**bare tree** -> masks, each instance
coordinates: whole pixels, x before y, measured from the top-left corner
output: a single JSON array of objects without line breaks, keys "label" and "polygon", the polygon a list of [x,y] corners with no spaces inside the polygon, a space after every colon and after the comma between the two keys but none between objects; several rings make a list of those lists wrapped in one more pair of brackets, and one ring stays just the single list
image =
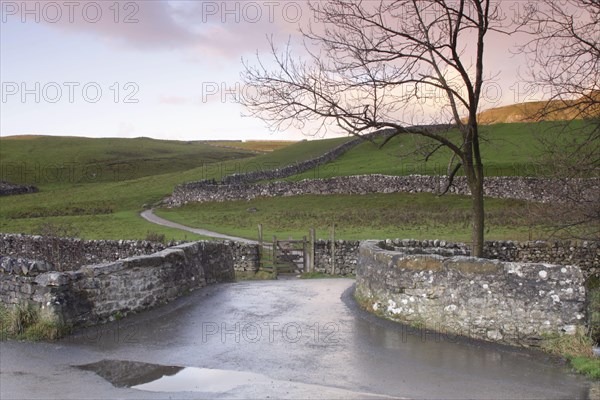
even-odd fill
[{"label": "bare tree", "polygon": [[[386,139],[399,135],[418,135],[436,142],[432,153],[445,146],[453,152],[448,164],[446,193],[460,169],[464,172],[471,192],[472,204],[472,255],[482,256],[484,235],[483,165],[480,150],[480,136],[477,119],[484,80],[484,49],[489,32],[504,33],[504,21],[497,2],[486,0],[419,0],[379,1],[334,0],[310,5],[320,24],[303,31],[305,60],[297,59],[292,55],[290,44],[281,53],[270,39],[274,68],[259,58],[256,65],[244,64],[243,80],[253,95],[241,100],[250,113],[268,122],[272,128],[283,129],[292,126],[306,128],[308,123],[317,122],[320,130],[335,124],[354,136],[386,129],[395,132]],[[418,117],[424,110],[420,105],[424,101],[434,101],[440,113],[434,122],[453,125],[454,131],[429,128]]]},{"label": "bare tree", "polygon": [[536,7],[524,17],[523,25],[528,27],[527,31],[532,37],[527,43],[520,47],[520,51],[527,55],[529,64],[527,81],[537,91],[547,95],[546,104],[540,117],[546,117],[554,113],[565,111],[574,119],[596,119],[596,124],[600,111],[600,2],[596,0],[541,0],[534,3]]},{"label": "bare tree", "polygon": [[[526,17],[530,40],[519,49],[528,57],[527,81],[535,91],[546,94],[547,99],[536,117],[540,119],[566,118],[567,122],[555,122],[561,125],[555,129],[552,136],[542,135],[540,140],[544,154],[542,162],[553,178],[561,180],[564,186],[569,188],[562,205],[544,209],[551,212],[557,231],[571,237],[600,239],[600,192],[598,180],[582,180],[582,178],[600,178],[600,2],[596,0],[568,0],[560,1],[544,0],[536,3],[536,9]],[[572,120],[583,120],[583,123],[573,124]]]}]

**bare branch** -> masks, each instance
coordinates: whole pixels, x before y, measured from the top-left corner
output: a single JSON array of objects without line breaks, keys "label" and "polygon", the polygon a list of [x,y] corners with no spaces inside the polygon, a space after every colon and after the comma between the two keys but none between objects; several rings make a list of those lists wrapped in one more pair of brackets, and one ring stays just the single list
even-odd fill
[{"label": "bare branch", "polygon": [[448,177],[447,183],[443,191],[437,196],[442,196],[446,194],[449,190],[454,181],[454,178],[456,174],[460,169],[462,165],[460,164],[462,163],[458,163],[450,173]]},{"label": "bare branch", "polygon": [[[474,199],[473,218],[474,254],[481,255],[483,243],[483,168],[479,146],[477,115],[484,78],[483,58],[485,38],[489,31],[510,33],[493,0],[418,0],[374,1],[331,0],[311,4],[311,9],[320,22],[318,27],[309,27],[301,31],[304,38],[303,59],[293,56],[289,46],[279,53],[271,39],[271,69],[259,57],[256,67],[244,62],[243,80],[253,95],[242,100],[249,113],[266,121],[272,129],[285,129],[291,126],[305,130],[314,123],[320,131],[334,124],[349,134],[361,136],[384,129],[392,129],[393,133],[383,140],[382,146],[398,135],[415,135],[437,143],[426,159],[441,148],[448,148],[459,161],[452,174],[452,178],[462,167]],[[441,100],[443,110],[449,110],[451,115],[437,123],[457,127],[460,135],[449,135],[415,120],[422,113],[423,101]]]}]

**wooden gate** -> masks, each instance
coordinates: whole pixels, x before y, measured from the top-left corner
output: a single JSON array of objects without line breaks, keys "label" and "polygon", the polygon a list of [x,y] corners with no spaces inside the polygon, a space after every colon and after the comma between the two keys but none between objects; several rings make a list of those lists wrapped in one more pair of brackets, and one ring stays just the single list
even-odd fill
[{"label": "wooden gate", "polygon": [[263,241],[263,237],[262,224],[258,224],[260,260],[260,269],[270,271],[277,273],[302,273],[314,271],[314,254],[315,230],[311,228],[309,232],[310,237],[308,241],[305,235],[301,240],[293,240],[291,237],[287,240],[280,240],[274,235],[272,243],[267,243]]},{"label": "wooden gate", "polygon": [[273,261],[273,265],[277,272],[284,273],[301,273],[306,272],[307,250],[307,241],[305,236],[302,240],[294,240],[290,239],[286,240],[279,240],[274,236],[272,249],[273,253],[272,257]]}]

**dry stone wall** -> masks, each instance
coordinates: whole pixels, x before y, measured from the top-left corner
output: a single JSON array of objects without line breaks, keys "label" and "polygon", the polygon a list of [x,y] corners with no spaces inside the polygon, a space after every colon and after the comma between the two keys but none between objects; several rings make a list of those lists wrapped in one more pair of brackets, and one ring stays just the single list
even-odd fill
[{"label": "dry stone wall", "polygon": [[320,240],[315,242],[315,271],[324,273],[348,276],[355,274],[358,260],[358,252],[360,241],[350,241],[336,240],[333,244],[333,251],[334,257],[332,257],[332,240]]},{"label": "dry stone wall", "polygon": [[584,275],[579,267],[544,264],[507,262],[452,255],[462,251],[458,248],[429,248],[427,253],[417,247],[401,248],[397,251],[382,249],[376,241],[361,242],[357,274],[356,294],[373,310],[389,318],[454,335],[460,335],[486,340],[528,346],[538,344],[546,334],[574,334],[578,326],[584,326],[586,293]]},{"label": "dry stone wall", "polygon": [[247,272],[258,272],[260,265],[260,259],[259,246],[240,242],[230,241],[225,241],[233,253],[234,267],[234,271]]},{"label": "dry stone wall", "polygon": [[39,191],[38,188],[32,185],[21,185],[15,184],[0,180],[0,196],[16,195],[20,194],[35,193]]},{"label": "dry stone wall", "polygon": [[[256,181],[277,179],[295,175],[332,161],[339,157],[353,147],[367,140],[374,135],[368,135],[364,138],[357,138],[349,141],[331,150],[320,156],[280,168],[265,170],[254,171],[246,173],[229,175],[221,179],[221,183],[226,185],[237,184],[245,184]],[[376,135],[384,135],[386,132],[380,132]],[[213,182],[211,181],[202,181],[205,182]]]},{"label": "dry stone wall", "polygon": [[[484,246],[484,258],[511,262],[538,263],[566,265],[575,265],[580,267],[586,279],[593,275],[600,275],[600,242],[588,241],[579,242],[569,241],[529,241],[525,242],[507,241],[485,241]],[[320,240],[315,242],[315,271],[345,275],[355,275],[359,257],[359,241],[336,240],[334,246],[334,257],[332,258],[332,248],[330,240]],[[388,239],[381,243],[386,249],[401,251],[408,254],[413,253],[425,253],[446,256],[470,256],[471,252],[470,245],[463,243],[458,243],[440,240]]]},{"label": "dry stone wall", "polygon": [[[20,260],[26,263],[31,262],[33,266],[46,265],[47,271],[67,271],[76,270],[85,265],[114,261],[134,256],[152,254],[180,244],[185,242],[172,242],[166,243],[146,241],[126,240],[87,240],[75,238],[65,238],[18,234],[0,234],[0,271],[9,272],[4,266],[21,265]],[[239,242],[225,241],[233,253],[235,270],[244,271],[257,271],[259,264],[259,254],[257,246]]]},{"label": "dry stone wall", "polygon": [[165,244],[157,242],[124,240],[86,240],[74,238],[65,238],[14,234],[0,234],[0,255],[9,256],[13,258],[39,259],[51,263],[56,271],[65,271],[78,269],[81,265],[112,261],[137,255],[151,254],[165,249],[171,245],[181,244],[176,242]]},{"label": "dry stone wall", "polygon": [[[269,180],[281,178],[301,173],[332,161],[339,157],[353,147],[371,138],[376,135],[386,135],[387,131],[385,131],[350,140],[318,157],[289,165],[279,168],[259,170],[243,173],[239,173],[228,175],[222,178],[220,182],[221,185],[243,185],[262,180]],[[191,189],[215,185],[217,184],[216,180],[210,179],[191,182],[181,185]]]},{"label": "dry stone wall", "polygon": [[86,325],[103,321],[118,313],[122,314],[144,310],[169,301],[188,291],[212,283],[234,280],[234,271],[257,271],[259,267],[258,246],[230,241],[184,243],[169,247],[165,244],[145,241],[103,241],[7,234],[0,234],[0,302],[7,305],[32,304],[41,310],[43,317],[75,325]]},{"label": "dry stone wall", "polygon": [[[583,241],[579,242],[564,240],[566,241],[528,241],[524,242],[510,241],[485,241],[483,252],[485,258],[511,262],[538,263],[565,265],[575,265],[580,267],[585,277],[600,273],[600,242],[594,241]],[[441,240],[387,239],[384,244],[386,248],[406,252],[416,251],[421,252],[432,252],[443,256],[458,255],[470,256],[470,246],[464,243],[457,243]]]},{"label": "dry stone wall", "polygon": [[171,247],[149,255],[141,255],[104,263],[83,266],[79,269],[64,272],[48,270],[53,267],[41,260],[17,259],[3,256],[0,261],[0,300],[5,304],[32,304],[41,310],[43,318],[60,321],[75,326],[92,324],[107,320],[118,313],[123,314],[145,310],[172,300],[185,293],[208,284],[234,280],[234,266],[237,258],[241,253],[240,243],[233,246],[231,242],[194,242]]},{"label": "dry stone wall", "polygon": [[[448,179],[443,176],[412,175],[404,176],[391,176],[375,174],[371,175],[343,176],[326,179],[310,179],[299,181],[279,181],[262,184],[237,183],[229,184],[218,184],[206,181],[176,186],[170,197],[164,201],[168,206],[179,206],[192,202],[222,202],[240,200],[248,200],[260,197],[347,194],[360,195],[372,193],[442,193]],[[485,196],[543,202],[562,201],[576,186],[586,187],[582,195],[594,198],[600,197],[600,179],[593,179],[582,181],[566,181],[543,178],[519,177],[487,177],[484,183]],[[470,193],[465,177],[457,177],[448,193],[466,195]]]}]

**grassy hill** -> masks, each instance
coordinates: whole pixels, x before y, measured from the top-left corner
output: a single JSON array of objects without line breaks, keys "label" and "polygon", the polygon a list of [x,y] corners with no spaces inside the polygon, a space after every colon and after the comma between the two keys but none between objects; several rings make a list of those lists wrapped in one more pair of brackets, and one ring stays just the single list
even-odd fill
[{"label": "grassy hill", "polygon": [[[123,176],[113,180],[40,182],[40,193],[0,198],[0,232],[36,233],[44,223],[77,228],[81,237],[93,239],[144,239],[149,232],[163,233],[169,239],[200,239],[198,236],[150,224],[138,216],[141,210],[169,195],[177,184],[202,179],[219,179],[225,175],[279,167],[318,156],[351,139],[338,138],[315,141],[303,141],[266,153],[249,157],[243,152],[200,144],[196,147],[183,142],[168,143],[169,154],[153,147],[154,141],[147,139],[122,139],[131,144],[129,158],[149,168],[133,178]],[[255,238],[256,223],[263,223],[266,235],[287,236],[291,234],[295,237],[306,235],[309,227],[316,227],[320,237],[327,237],[328,227],[335,222],[339,238],[356,239],[395,237],[442,238],[449,240],[468,240],[470,200],[466,197],[400,193],[359,196],[307,196],[253,200],[248,202],[194,204],[171,210],[157,210],[158,214],[191,226],[205,227],[216,231]],[[370,173],[398,174],[435,173],[445,170],[448,154],[440,151],[425,165],[419,156],[405,156],[421,144],[410,136],[391,143],[381,149],[370,143],[360,144],[333,162],[291,178],[295,179]],[[552,135],[557,128],[548,122],[531,124],[500,124],[484,127],[483,153],[488,175],[536,175],[542,172],[532,167],[539,151],[536,145],[538,135]],[[22,138],[18,139],[2,139],[3,163],[5,154],[11,158],[11,163],[28,162],[44,156],[49,163],[54,158],[62,162],[73,160],[84,165],[103,162],[118,162],[123,155],[100,138],[94,147],[94,139],[62,138],[64,145],[57,146],[52,157],[44,155],[44,146],[25,144],[41,138]],[[487,237],[491,239],[543,239],[548,221],[537,220],[529,211],[536,207],[528,203],[508,200],[486,199]],[[170,170],[151,167],[153,157],[162,158],[166,153],[177,166]],[[194,152],[206,155],[196,167],[188,168],[186,158],[194,158]],[[19,140],[23,147],[13,147],[11,151],[5,150],[4,144]],[[84,151],[69,141],[87,144],[89,150]],[[575,122],[566,129],[581,128],[582,122]],[[187,151],[184,158],[176,150]],[[260,210],[250,214],[249,207]],[[245,158],[226,159],[239,155]]]},{"label": "grassy hill", "polygon": [[[307,196],[259,199],[222,203],[189,204],[177,209],[157,210],[158,215],[193,226],[204,227],[233,235],[256,237],[256,224],[263,223],[265,238],[274,235],[300,237],[306,235],[309,227],[315,227],[319,237],[327,238],[330,225],[335,224],[338,238],[353,239],[408,237],[421,239],[438,238],[468,242],[470,238],[470,198],[463,196],[437,196],[430,194],[373,194],[361,196]],[[518,175],[525,176],[542,176],[546,172],[536,163],[542,152],[538,139],[553,136],[565,130],[573,136],[582,134],[587,126],[583,121],[559,123],[547,122],[498,124],[482,127],[482,149],[486,176]],[[411,154],[424,143],[411,135],[393,140],[382,148],[370,142],[366,142],[350,150],[335,161],[286,179],[294,180],[377,173],[394,175],[417,174],[444,174],[451,154],[441,149],[426,164],[420,154]],[[523,201],[486,199],[486,239],[528,240],[548,238],[553,223],[535,211],[541,206]],[[248,208],[259,210],[249,214]]]},{"label": "grassy hill", "polygon": [[[294,180],[378,173],[392,175],[425,174],[446,174],[448,162],[451,156],[450,150],[443,148],[439,150],[425,163],[423,151],[417,150],[424,145],[435,142],[411,135],[395,137],[382,148],[370,142],[366,142],[350,150],[339,158],[330,163],[288,178]],[[542,153],[538,138],[557,135],[558,130],[567,129],[572,131],[573,135],[582,134],[585,125],[583,121],[573,121],[573,122],[557,124],[552,122],[499,124],[481,127],[481,149],[486,176],[541,176],[545,172],[535,162]],[[449,132],[448,137],[457,137],[459,132]]]},{"label": "grassy hill", "polygon": [[558,121],[571,120],[577,118],[577,111],[573,108],[565,108],[556,106],[554,110],[545,115],[544,111],[548,106],[548,102],[544,101],[529,102],[505,106],[486,110],[478,114],[478,123],[487,125],[501,123],[528,122],[551,121]]},{"label": "grassy hill", "polygon": [[[261,168],[276,168],[309,158],[315,157],[328,151],[349,139],[344,138],[299,142],[272,152],[256,156],[209,163],[201,163],[201,167],[165,173],[155,169],[145,171],[145,176],[129,179],[125,177],[103,181],[86,182],[67,180],[38,182],[39,194],[0,197],[0,232],[35,233],[41,224],[72,225],[78,228],[82,237],[93,239],[141,239],[146,237],[147,232],[154,231],[167,234],[167,238],[184,239],[198,238],[197,236],[166,228],[162,228],[141,219],[138,215],[144,204],[153,204],[171,193],[175,185],[185,182],[203,179],[219,179],[223,176],[235,173],[252,171]],[[91,160],[82,156],[77,146],[66,143],[56,157],[61,161],[77,159],[86,166]],[[36,151],[26,151],[22,149],[14,149],[19,156],[12,155],[11,163],[28,162],[44,152],[42,147],[34,147]],[[208,154],[232,154],[227,150],[223,150],[208,146]],[[61,138],[67,142],[81,143],[80,138]],[[4,152],[4,144],[16,139],[3,140],[1,144]],[[104,139],[84,139],[92,141]],[[184,143],[174,143],[185,147]]]},{"label": "grassy hill", "polygon": [[201,141],[201,143],[205,143],[209,145],[222,147],[229,148],[236,148],[245,150],[249,150],[259,152],[268,152],[276,150],[290,145],[296,142],[293,141],[273,140],[257,140],[237,141],[231,140],[233,141]]},{"label": "grassy hill", "polygon": [[485,125],[503,123],[526,122],[555,121],[568,121],[576,119],[589,118],[594,116],[597,118],[600,114],[600,105],[589,107],[584,106],[591,99],[597,100],[600,99],[600,92],[589,93],[589,97],[582,97],[578,99],[564,101],[558,100],[529,102],[521,103],[489,109],[478,114],[478,122]]},{"label": "grassy hill", "polygon": [[197,142],[188,142],[142,138],[127,139],[123,138],[97,138],[38,136],[0,137],[0,156],[2,167],[0,179],[16,183],[26,183],[38,185],[49,183],[92,183],[132,179],[164,173],[187,170],[211,163],[254,156],[254,152],[238,148],[220,148]]}]

